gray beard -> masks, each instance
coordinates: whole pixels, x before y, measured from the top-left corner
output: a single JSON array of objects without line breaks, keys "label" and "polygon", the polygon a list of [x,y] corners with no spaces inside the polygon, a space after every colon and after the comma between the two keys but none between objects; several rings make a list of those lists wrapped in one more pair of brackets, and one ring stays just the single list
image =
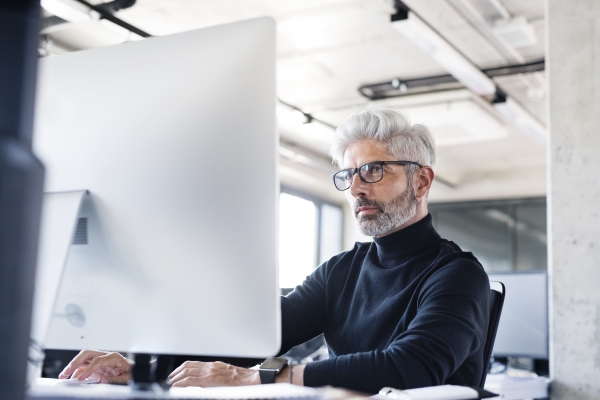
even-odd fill
[{"label": "gray beard", "polygon": [[[355,222],[360,233],[365,236],[378,236],[397,228],[407,222],[416,215],[418,202],[415,195],[412,185],[409,184],[406,190],[394,199],[387,203],[380,201],[361,198],[355,202],[354,207]],[[356,210],[363,206],[379,207],[379,212],[372,215],[357,216]]]}]

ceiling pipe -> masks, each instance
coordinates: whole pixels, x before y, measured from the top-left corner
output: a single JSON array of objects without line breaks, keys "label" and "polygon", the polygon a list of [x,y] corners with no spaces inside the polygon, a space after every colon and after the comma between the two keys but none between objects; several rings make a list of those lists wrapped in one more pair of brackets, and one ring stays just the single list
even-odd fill
[{"label": "ceiling pipe", "polygon": [[[358,89],[361,95],[371,100],[376,100],[413,94],[420,88],[426,88],[426,91],[431,91],[432,87],[445,85],[442,89],[452,90],[463,86],[455,77],[449,74],[407,79],[398,78],[388,81],[360,86]],[[529,63],[512,65],[483,69],[481,71],[490,78],[543,71],[545,70],[545,60],[539,60]],[[440,91],[438,89],[433,91]]]},{"label": "ceiling pipe", "polygon": [[338,129],[337,128],[336,126],[313,116],[312,114],[304,112],[304,111],[297,107],[288,103],[278,99],[279,103],[280,103],[286,106],[303,114],[306,119],[306,123],[311,123],[315,121],[334,130]]},{"label": "ceiling pipe", "polygon": [[[101,5],[93,5],[84,0],[74,0],[77,2],[91,10],[95,12],[99,15],[101,19],[105,19],[144,38],[147,38],[153,36],[148,33],[126,22],[115,16]],[[135,3],[135,1],[132,2]]]},{"label": "ceiling pipe", "polygon": [[94,5],[84,0],[41,0],[41,6],[51,13],[69,22],[83,22],[93,20],[104,19],[144,38],[151,37],[148,33],[128,23],[113,15],[113,13],[117,10],[129,7],[135,4],[135,0],[117,0],[99,5]]},{"label": "ceiling pipe", "polygon": [[122,9],[126,9],[131,7],[136,4],[136,0],[115,0],[99,4],[97,5],[98,7],[103,9],[112,14],[116,13]]}]

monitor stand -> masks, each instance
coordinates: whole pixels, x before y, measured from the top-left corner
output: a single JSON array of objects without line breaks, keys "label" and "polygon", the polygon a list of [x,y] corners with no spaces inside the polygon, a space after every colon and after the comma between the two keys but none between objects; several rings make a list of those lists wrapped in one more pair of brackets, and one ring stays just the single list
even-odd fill
[{"label": "monitor stand", "polygon": [[161,358],[154,355],[139,353],[131,355],[130,353],[129,358],[133,359],[135,363],[132,369],[132,380],[128,383],[133,392],[139,391],[144,392],[152,392],[156,394],[159,394],[168,392],[170,387],[165,381],[159,382],[157,372]]},{"label": "monitor stand", "polygon": [[132,380],[130,384],[134,390],[147,391],[151,391],[155,390],[156,382],[156,362],[152,362],[153,355],[148,354],[135,354],[132,358],[135,363],[132,369]]},{"label": "monitor stand", "polygon": [[30,345],[29,358],[35,362],[29,362],[28,377],[28,387],[40,376],[43,362],[43,353],[45,346],[47,334],[67,257],[73,239],[79,213],[85,197],[88,193],[87,190],[68,192],[45,193],[43,199],[42,213],[40,231],[39,255],[35,281],[35,287],[30,338]]}]

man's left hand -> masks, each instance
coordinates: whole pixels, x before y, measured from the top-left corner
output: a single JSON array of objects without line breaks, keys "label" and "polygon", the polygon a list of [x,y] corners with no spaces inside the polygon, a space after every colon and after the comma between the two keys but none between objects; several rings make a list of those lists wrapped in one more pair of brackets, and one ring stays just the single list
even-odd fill
[{"label": "man's left hand", "polygon": [[197,386],[204,387],[252,385],[261,383],[258,370],[248,369],[234,366],[221,362],[204,362],[186,361],[169,375],[167,382],[174,387],[180,387]]}]

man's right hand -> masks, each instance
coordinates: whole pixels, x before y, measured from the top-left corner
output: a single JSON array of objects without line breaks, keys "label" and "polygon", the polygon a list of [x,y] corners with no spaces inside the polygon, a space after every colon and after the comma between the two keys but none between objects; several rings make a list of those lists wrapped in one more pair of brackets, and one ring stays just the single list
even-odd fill
[{"label": "man's right hand", "polygon": [[128,360],[118,353],[111,353],[99,351],[87,350],[82,350],[65,368],[59,375],[59,379],[66,379],[70,377],[72,379],[83,380],[87,378],[97,380],[102,383],[126,384],[131,378],[131,369],[133,365],[132,361]]}]

